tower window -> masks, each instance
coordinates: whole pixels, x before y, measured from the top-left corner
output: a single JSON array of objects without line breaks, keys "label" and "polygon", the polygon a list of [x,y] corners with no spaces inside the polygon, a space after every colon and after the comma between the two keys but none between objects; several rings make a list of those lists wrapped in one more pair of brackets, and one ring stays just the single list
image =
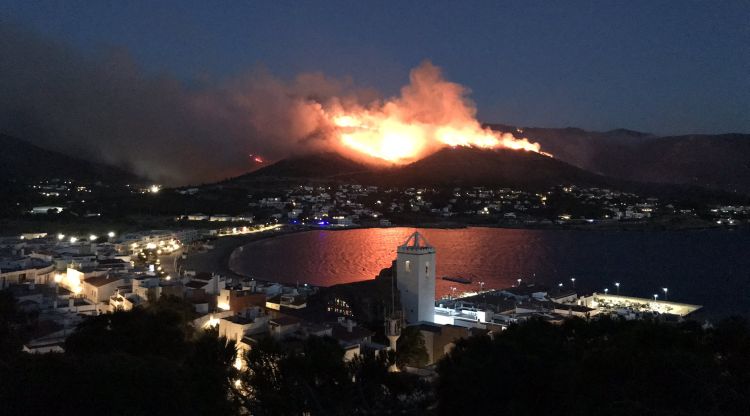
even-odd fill
[{"label": "tower window", "polygon": [[429,262],[426,262],[425,265],[425,274],[426,276],[429,275],[429,266],[430,266]]},{"label": "tower window", "polygon": [[408,260],[406,261],[405,262],[405,269],[407,273],[409,273],[411,272],[410,261]]}]

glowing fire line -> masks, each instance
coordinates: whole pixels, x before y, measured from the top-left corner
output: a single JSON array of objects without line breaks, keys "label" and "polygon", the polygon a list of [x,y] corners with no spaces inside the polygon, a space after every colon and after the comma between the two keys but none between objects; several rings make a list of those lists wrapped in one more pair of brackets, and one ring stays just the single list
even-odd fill
[{"label": "glowing fire line", "polygon": [[439,146],[470,146],[489,149],[502,147],[517,150],[529,151],[552,156],[542,151],[539,144],[530,142],[527,138],[518,139],[509,133],[500,133],[487,128],[481,128],[477,122],[460,127],[450,126],[435,126],[422,123],[408,123],[397,119],[385,117],[381,118],[371,114],[360,115],[346,114],[333,117],[333,124],[339,128],[339,137],[342,144],[351,149],[392,163],[403,163],[412,161],[424,152],[430,146],[434,146],[430,139],[436,140]]},{"label": "glowing fire line", "polygon": [[366,106],[340,104],[324,108],[323,115],[333,127],[339,143],[344,148],[381,160],[394,163],[409,163],[443,147],[470,146],[489,149],[504,148],[527,151],[550,155],[541,151],[540,145],[525,138],[517,138],[509,133],[497,132],[481,126],[475,115],[476,109],[471,101],[466,98],[468,91],[465,87],[444,79],[439,68],[427,61],[411,71],[409,84],[402,88],[401,95],[382,102],[378,101]]}]

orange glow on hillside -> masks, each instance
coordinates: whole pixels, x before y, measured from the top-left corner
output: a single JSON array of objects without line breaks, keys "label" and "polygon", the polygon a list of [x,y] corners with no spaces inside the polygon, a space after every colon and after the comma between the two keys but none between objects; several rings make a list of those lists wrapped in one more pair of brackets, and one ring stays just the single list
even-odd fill
[{"label": "orange glow on hillside", "polygon": [[471,146],[483,148],[505,148],[529,151],[551,156],[541,151],[540,145],[525,138],[516,138],[512,134],[498,132],[482,127],[475,117],[476,109],[466,97],[467,91],[463,86],[444,80],[438,68],[429,63],[424,63],[411,72],[410,83],[402,89],[401,96],[365,107],[356,106],[348,108],[338,105],[324,111],[334,127],[335,135],[343,149],[391,163],[409,163],[446,146]]}]

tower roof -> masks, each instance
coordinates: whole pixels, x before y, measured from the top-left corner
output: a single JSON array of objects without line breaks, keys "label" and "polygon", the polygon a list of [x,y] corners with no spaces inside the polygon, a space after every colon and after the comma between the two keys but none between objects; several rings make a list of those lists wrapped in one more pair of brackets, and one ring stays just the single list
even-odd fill
[{"label": "tower roof", "polygon": [[398,247],[398,252],[434,252],[434,247],[430,245],[423,235],[418,232],[414,232],[402,245]]}]

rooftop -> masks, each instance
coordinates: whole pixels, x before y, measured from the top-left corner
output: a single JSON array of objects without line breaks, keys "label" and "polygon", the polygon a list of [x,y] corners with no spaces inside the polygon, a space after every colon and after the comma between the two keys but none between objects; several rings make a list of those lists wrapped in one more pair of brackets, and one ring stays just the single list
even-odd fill
[{"label": "rooftop", "polygon": [[185,284],[186,287],[194,289],[201,289],[207,286],[208,283],[203,281],[196,280],[192,280]]},{"label": "rooftop", "polygon": [[124,260],[116,258],[114,259],[105,259],[97,260],[98,265],[122,265],[127,264]]},{"label": "rooftop", "polygon": [[284,326],[293,325],[301,322],[302,321],[298,318],[290,316],[280,316],[271,320],[270,319],[270,324],[275,324],[280,326]]},{"label": "rooftop", "polygon": [[341,341],[348,342],[358,341],[371,336],[375,333],[367,329],[359,326],[353,326],[350,333],[347,327],[335,323],[332,327],[332,336],[337,339]]},{"label": "rooftop", "polygon": [[223,319],[236,324],[245,325],[251,324],[255,322],[255,318],[252,318],[241,315],[235,315],[227,317],[221,319]]},{"label": "rooftop", "polygon": [[548,288],[544,286],[532,283],[528,284],[522,282],[519,286],[515,286],[508,288],[502,289],[502,292],[510,293],[516,296],[530,296],[535,293],[548,293]]},{"label": "rooftop", "polygon": [[440,333],[441,331],[442,325],[423,321],[424,322],[419,322],[418,327],[421,330],[436,333]]},{"label": "rooftop", "polygon": [[434,247],[430,245],[424,237],[418,232],[414,232],[402,245],[398,247],[398,252],[413,252],[417,251],[422,252],[433,252],[435,251]]},{"label": "rooftop", "polygon": [[84,282],[93,286],[98,287],[104,286],[108,284],[116,282],[117,283],[121,283],[123,279],[122,277],[112,277],[107,274],[106,275],[96,276],[85,279]]}]

